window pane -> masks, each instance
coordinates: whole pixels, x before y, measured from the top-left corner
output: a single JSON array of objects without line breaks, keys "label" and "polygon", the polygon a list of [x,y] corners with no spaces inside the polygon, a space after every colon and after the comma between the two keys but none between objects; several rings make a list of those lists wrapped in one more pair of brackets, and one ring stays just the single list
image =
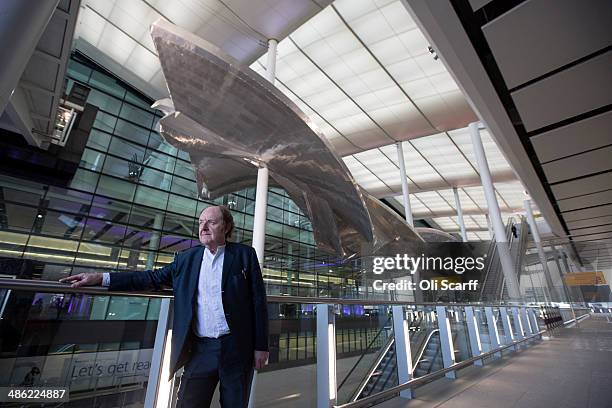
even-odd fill
[{"label": "window pane", "polygon": [[96,87],[122,100],[125,93],[125,90],[115,79],[97,71],[93,71],[89,82],[91,85]]},{"label": "window pane", "polygon": [[129,104],[123,104],[121,108],[120,116],[124,119],[128,120],[149,129],[152,127],[154,115],[151,113],[143,110],[139,108],[133,106]]}]

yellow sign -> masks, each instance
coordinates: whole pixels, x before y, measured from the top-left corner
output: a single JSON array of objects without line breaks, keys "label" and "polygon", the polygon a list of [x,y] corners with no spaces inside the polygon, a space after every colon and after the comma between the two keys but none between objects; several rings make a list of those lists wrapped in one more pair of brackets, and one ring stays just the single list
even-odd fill
[{"label": "yellow sign", "polygon": [[585,272],[569,273],[564,276],[565,282],[568,286],[578,286],[601,285],[605,285],[606,283],[605,278],[602,271],[595,271],[591,272]]}]

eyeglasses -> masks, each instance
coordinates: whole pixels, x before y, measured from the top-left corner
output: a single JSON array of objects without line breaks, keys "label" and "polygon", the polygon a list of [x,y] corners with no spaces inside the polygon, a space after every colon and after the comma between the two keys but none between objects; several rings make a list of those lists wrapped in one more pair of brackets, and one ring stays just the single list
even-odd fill
[{"label": "eyeglasses", "polygon": [[215,226],[222,222],[222,220],[200,220],[199,223],[200,226],[205,226],[203,227],[210,226]]}]

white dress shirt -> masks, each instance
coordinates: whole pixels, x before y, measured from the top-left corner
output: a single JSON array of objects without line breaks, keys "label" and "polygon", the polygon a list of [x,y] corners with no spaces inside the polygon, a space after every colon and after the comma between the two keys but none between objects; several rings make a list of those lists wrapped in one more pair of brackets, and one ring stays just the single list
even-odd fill
[{"label": "white dress shirt", "polygon": [[195,324],[195,331],[197,336],[217,338],[230,332],[225,316],[222,300],[221,288],[225,246],[219,246],[213,255],[208,248],[205,248],[200,271],[197,294],[197,308]]},{"label": "white dress shirt", "polygon": [[[203,337],[208,337],[217,338],[230,332],[225,315],[222,300],[221,288],[225,246],[219,246],[213,255],[208,248],[205,248],[201,264],[198,283],[196,316],[194,328],[196,335]],[[103,279],[102,286],[110,286],[110,273],[103,273]]]}]

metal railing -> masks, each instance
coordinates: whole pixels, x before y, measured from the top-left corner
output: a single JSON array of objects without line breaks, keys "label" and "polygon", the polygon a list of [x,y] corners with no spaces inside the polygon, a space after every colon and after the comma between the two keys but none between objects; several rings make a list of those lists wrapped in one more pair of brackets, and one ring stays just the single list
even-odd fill
[{"label": "metal railing", "polygon": [[[399,394],[404,397],[412,389],[441,376],[451,374],[460,369],[511,348],[515,348],[542,335],[547,330],[540,330],[541,325],[551,329],[571,321],[563,322],[559,309],[550,306],[540,309],[540,305],[512,303],[457,303],[407,302],[384,300],[315,298],[269,295],[268,303],[283,303],[316,305],[316,329],[317,406],[321,408],[334,406],[339,408],[362,407]],[[336,305],[351,305],[394,306],[385,312],[392,316],[393,332],[404,334],[395,337],[395,347],[397,359],[398,385],[346,404],[336,406],[337,390],[336,382],[335,315],[340,313]],[[453,335],[450,331],[448,310],[459,311],[465,317],[465,310],[475,305],[487,309],[499,309],[507,321],[503,321],[505,340],[499,341],[497,320],[492,313],[487,313],[487,326],[496,341],[487,352],[480,351],[459,362],[454,362]],[[435,318],[438,324],[441,348],[444,362],[444,368],[417,378],[410,378],[420,358],[412,367],[407,312],[415,309],[415,306],[435,306]],[[53,281],[44,281],[0,278],[0,287],[5,289],[52,293],[69,293],[105,296],[127,296],[163,298],[168,304],[173,291],[145,292],[133,292],[111,291],[103,287],[85,287],[73,288],[69,285]],[[167,346],[168,313],[160,313],[147,389],[146,407],[156,407],[162,375],[162,357]],[[478,320],[466,318],[465,323],[472,328],[471,332],[480,333]],[[469,344],[475,344],[477,340],[469,337]],[[575,320],[584,319],[582,315]]]},{"label": "metal railing", "polygon": [[[0,278],[0,288],[5,289],[33,291],[44,293],[65,293],[84,294],[104,296],[117,296],[163,298],[173,298],[173,291],[170,289],[159,291],[112,291],[105,287],[97,286],[88,286],[73,288],[68,284],[55,281]],[[395,305],[436,306],[440,305],[459,306],[505,306],[523,304],[521,303],[508,301],[492,302],[420,302],[393,300],[342,298],[316,298],[299,296],[281,295],[267,295],[267,302],[272,303],[313,304],[370,305]],[[536,305],[533,301],[531,304]]]}]

